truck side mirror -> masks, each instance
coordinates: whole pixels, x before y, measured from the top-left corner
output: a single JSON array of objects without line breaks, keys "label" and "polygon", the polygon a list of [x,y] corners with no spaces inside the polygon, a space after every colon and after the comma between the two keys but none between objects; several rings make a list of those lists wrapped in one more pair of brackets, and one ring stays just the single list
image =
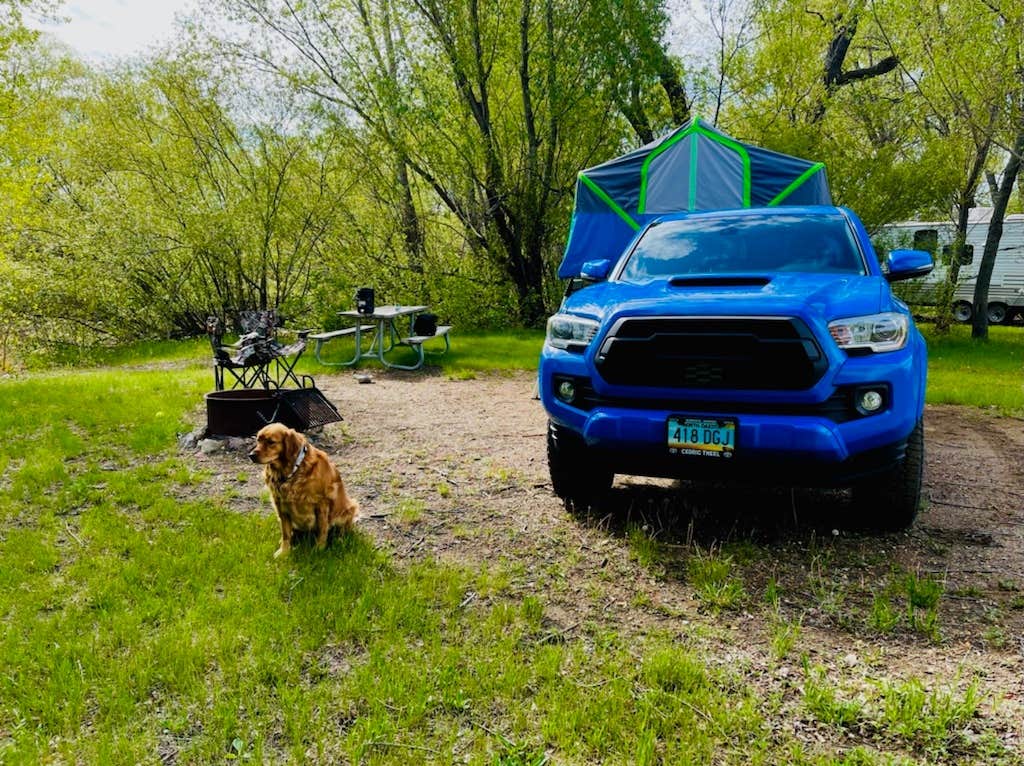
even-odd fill
[{"label": "truck side mirror", "polygon": [[894,282],[924,276],[932,271],[934,264],[931,254],[925,251],[908,249],[898,249],[889,252],[883,265],[883,272],[888,282]]},{"label": "truck side mirror", "polygon": [[612,264],[610,260],[604,259],[584,262],[581,268],[580,276],[585,280],[591,282],[602,281],[606,279],[611,269]]}]

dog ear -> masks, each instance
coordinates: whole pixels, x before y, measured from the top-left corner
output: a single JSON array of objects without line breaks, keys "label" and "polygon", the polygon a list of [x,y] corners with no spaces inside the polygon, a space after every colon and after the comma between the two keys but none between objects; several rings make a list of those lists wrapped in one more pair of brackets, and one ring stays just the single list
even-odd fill
[{"label": "dog ear", "polygon": [[301,450],[305,439],[304,435],[299,432],[292,429],[287,429],[283,440],[284,450],[284,458],[287,465],[293,465]]}]

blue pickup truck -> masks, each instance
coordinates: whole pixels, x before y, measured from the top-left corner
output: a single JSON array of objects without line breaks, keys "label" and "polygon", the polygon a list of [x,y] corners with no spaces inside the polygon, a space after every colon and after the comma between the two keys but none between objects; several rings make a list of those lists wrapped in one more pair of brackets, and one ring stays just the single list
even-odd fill
[{"label": "blue pickup truck", "polygon": [[922,422],[926,379],[926,346],[906,306],[890,292],[889,282],[925,275],[933,267],[930,254],[911,250],[892,251],[881,264],[862,224],[851,211],[832,205],[775,205],[670,213],[645,221],[618,256],[596,258],[573,267],[576,286],[549,321],[539,368],[540,396],[549,417],[547,452],[553,489],[569,506],[588,507],[608,490],[616,473],[676,478],[753,480],[775,485],[852,487],[855,524],[884,529],[903,529],[913,524],[920,501],[924,446]]}]

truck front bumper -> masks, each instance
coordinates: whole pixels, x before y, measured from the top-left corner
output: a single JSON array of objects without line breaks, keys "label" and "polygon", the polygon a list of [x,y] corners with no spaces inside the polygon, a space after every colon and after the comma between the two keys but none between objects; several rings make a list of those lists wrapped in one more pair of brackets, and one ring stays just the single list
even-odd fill
[{"label": "truck front bumper", "polygon": [[[883,357],[850,358],[841,368],[830,371],[812,391],[788,392],[644,392],[644,397],[603,385],[586,403],[567,404],[556,396],[555,381],[566,376],[592,382],[594,373],[581,358],[563,354],[543,354],[539,374],[541,397],[552,423],[581,435],[592,460],[616,473],[677,478],[739,479],[798,486],[842,486],[891,468],[905,455],[907,439],[921,416],[923,405],[918,395],[924,388],[923,374],[909,348]],[[730,418],[736,422],[736,446],[730,458],[673,454],[668,447],[668,421],[673,416]],[[884,386],[888,398],[884,410],[871,415],[842,416],[829,409],[830,398],[863,385]]]},{"label": "truck front bumper", "polygon": [[589,413],[580,432],[588,448],[588,455],[596,464],[618,473],[674,478],[717,479],[728,478],[804,486],[841,486],[891,468],[905,455],[906,435],[884,444],[854,453],[848,448],[853,424],[838,424],[812,417],[777,417],[753,414],[733,415],[728,412],[714,413],[710,416],[731,417],[737,421],[736,449],[730,458],[671,454],[667,445],[667,424],[670,416],[688,413],[669,410],[639,412],[612,408]]}]

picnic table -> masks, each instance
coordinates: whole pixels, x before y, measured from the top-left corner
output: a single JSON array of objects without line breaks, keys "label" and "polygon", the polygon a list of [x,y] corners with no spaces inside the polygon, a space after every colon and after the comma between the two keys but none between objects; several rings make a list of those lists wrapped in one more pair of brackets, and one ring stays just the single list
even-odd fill
[{"label": "picnic table", "polygon": [[[376,307],[372,313],[366,314],[353,310],[338,312],[339,316],[356,322],[353,326],[327,332],[310,334],[309,339],[315,341],[315,357],[320,364],[336,366],[352,366],[366,358],[375,358],[388,368],[414,370],[421,368],[425,361],[424,343],[434,338],[443,338],[445,347],[442,354],[450,350],[449,326],[438,326],[433,335],[417,335],[413,330],[416,315],[427,311],[427,305],[386,305]],[[355,350],[352,358],[341,362],[325,362],[321,357],[321,351],[324,344],[336,338],[354,336]],[[389,360],[386,355],[392,352],[397,345],[413,349],[417,353],[413,364],[404,364]],[[370,336],[370,342],[366,345],[364,336]]]}]

